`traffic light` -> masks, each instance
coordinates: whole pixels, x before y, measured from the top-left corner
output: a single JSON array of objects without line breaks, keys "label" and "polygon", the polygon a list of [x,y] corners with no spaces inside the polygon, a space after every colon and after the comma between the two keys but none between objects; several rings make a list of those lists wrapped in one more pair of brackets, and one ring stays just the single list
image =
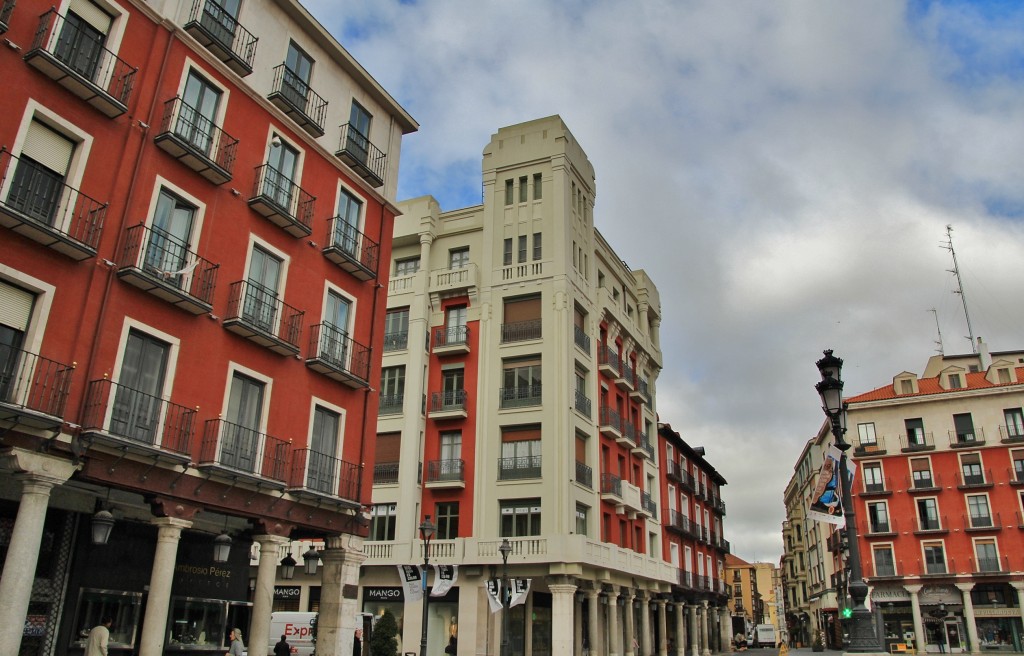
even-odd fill
[{"label": "traffic light", "polygon": [[843,619],[847,619],[851,617],[852,615],[852,609],[848,607],[847,607],[842,610],[842,617]]}]

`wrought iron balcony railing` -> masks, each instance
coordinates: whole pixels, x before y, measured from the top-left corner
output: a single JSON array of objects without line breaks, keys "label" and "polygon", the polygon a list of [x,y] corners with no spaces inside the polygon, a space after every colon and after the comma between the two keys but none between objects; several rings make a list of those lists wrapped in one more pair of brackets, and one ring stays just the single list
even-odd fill
[{"label": "wrought iron balcony railing", "polygon": [[577,411],[589,418],[591,415],[592,406],[591,405],[591,400],[586,396],[584,392],[580,390],[576,390],[575,395],[575,401],[574,406]]},{"label": "wrought iron balcony railing", "polygon": [[622,479],[617,475],[610,473],[601,473],[601,494],[610,494],[622,498]]},{"label": "wrought iron balcony railing", "polygon": [[461,459],[444,459],[438,460],[428,461],[426,483],[455,482],[463,482],[465,479],[465,462]]},{"label": "wrought iron balcony railing", "polygon": [[386,463],[378,463],[374,466],[373,481],[373,485],[391,485],[399,483],[399,474],[400,470],[398,462],[390,462]]},{"label": "wrought iron balcony railing", "polygon": [[141,224],[128,228],[122,253],[120,258],[118,276],[135,286],[194,314],[202,314],[211,310],[219,266],[201,257],[184,243],[165,231]]},{"label": "wrought iron balcony railing", "polygon": [[238,142],[214,123],[211,119],[186,103],[179,96],[165,102],[160,131],[154,138],[154,142],[171,155],[215,184],[220,184],[231,180]]},{"label": "wrought iron balcony railing", "polygon": [[403,410],[404,398],[404,393],[402,394],[391,394],[387,395],[383,394],[379,397],[378,415],[384,415],[401,414]]},{"label": "wrought iron balcony railing", "polygon": [[383,337],[383,351],[386,352],[402,350],[406,350],[408,343],[408,331],[400,331],[398,332],[385,333]]},{"label": "wrought iron balcony railing", "polygon": [[335,155],[351,167],[361,177],[374,187],[379,187],[383,185],[386,168],[386,154],[370,142],[368,138],[357,129],[349,123],[341,126],[339,145]]},{"label": "wrought iron balcony railing", "polygon": [[447,390],[431,393],[429,410],[430,414],[460,411],[465,411],[467,406],[467,394],[465,389],[457,389],[453,390]]},{"label": "wrought iron balcony railing", "polygon": [[15,5],[15,0],[3,0],[3,2],[0,6],[0,34],[5,33],[8,29],[10,18],[13,12]]},{"label": "wrought iron balcony railing", "polygon": [[467,345],[470,333],[469,327],[464,325],[454,325],[446,327],[439,327],[434,329],[434,346],[435,350],[450,347],[463,346]]},{"label": "wrought iron balcony railing", "polygon": [[498,463],[498,480],[515,480],[541,477],[541,456],[535,455],[533,456],[523,456],[517,457],[499,458]]},{"label": "wrought iron balcony railing", "polygon": [[305,80],[284,63],[273,68],[274,73],[272,90],[268,97],[276,106],[287,114],[302,128],[314,136],[319,137],[325,135],[324,124],[327,101],[314,91]]},{"label": "wrought iron balcony railing", "polygon": [[350,224],[342,216],[334,216],[329,220],[327,245],[323,250],[324,256],[358,279],[365,281],[376,278],[377,274],[379,251],[379,244]]},{"label": "wrought iron balcony railing", "polygon": [[615,376],[619,375],[621,371],[621,362],[617,351],[606,345],[603,344],[598,346],[598,365],[603,368],[610,369]]},{"label": "wrought iron balcony railing", "polygon": [[973,429],[964,431],[948,431],[949,442],[950,448],[969,448],[984,445],[985,441],[984,431],[983,427]]},{"label": "wrought iron balcony railing", "polygon": [[592,468],[584,463],[577,461],[575,463],[575,478],[576,482],[588,488],[593,489],[593,475]]},{"label": "wrought iron balcony railing", "polygon": [[285,303],[277,297],[277,292],[248,280],[233,282],[230,289],[227,317],[224,324],[226,328],[276,352],[284,354],[296,354],[299,350],[299,341],[304,313]]},{"label": "wrought iron balcony railing", "polygon": [[353,339],[331,323],[323,322],[312,327],[310,337],[310,347],[307,365],[317,371],[354,388],[368,387],[371,362],[371,352],[369,348]]},{"label": "wrought iron balcony railing", "polygon": [[504,409],[524,407],[540,405],[542,401],[542,384],[528,385],[499,389],[500,401],[500,408]]},{"label": "wrought iron balcony railing", "polygon": [[251,74],[253,61],[258,39],[246,29],[220,4],[212,0],[194,0],[189,19],[183,28],[219,59],[226,64],[237,74],[244,76]]},{"label": "wrought iron balcony railing", "polygon": [[315,198],[300,187],[287,176],[267,163],[256,167],[256,173],[252,195],[247,202],[255,211],[283,229],[294,237],[304,237],[310,235],[315,203]]},{"label": "wrought iron balcony railing", "polygon": [[18,414],[24,412],[43,415],[53,418],[53,423],[62,424],[67,399],[71,384],[74,366],[65,364],[4,344],[0,344],[0,417],[9,417],[11,412]]},{"label": "wrought iron balcony railing", "polygon": [[186,456],[191,454],[192,442],[196,427],[197,410],[172,403],[161,398],[108,380],[108,379],[90,381],[83,409],[82,426],[84,432],[98,432],[114,438],[125,445],[139,445]]},{"label": "wrought iron balcony railing", "polygon": [[205,422],[198,467],[212,468],[224,471],[228,474],[238,474],[269,481],[277,481],[283,484],[287,482],[290,445],[288,441],[271,436],[254,429],[220,419],[212,419]]},{"label": "wrought iron balcony railing", "polygon": [[589,353],[591,341],[590,336],[586,334],[585,330],[581,327],[574,324],[573,328],[574,332],[574,343],[583,350]]},{"label": "wrought iron balcony railing", "polygon": [[507,343],[538,339],[542,336],[542,319],[531,320],[507,323],[501,324],[501,343]]},{"label": "wrought iron balcony railing", "polygon": [[332,497],[354,502],[359,502],[360,466],[308,448],[292,450],[292,466],[288,486],[294,490]]}]

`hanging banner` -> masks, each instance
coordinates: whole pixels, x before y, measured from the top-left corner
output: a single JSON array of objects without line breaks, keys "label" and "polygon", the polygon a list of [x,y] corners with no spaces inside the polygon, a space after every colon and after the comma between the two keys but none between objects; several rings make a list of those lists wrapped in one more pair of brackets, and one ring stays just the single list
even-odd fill
[{"label": "hanging banner", "polygon": [[510,588],[511,600],[510,607],[525,603],[529,593],[532,579],[510,579]]},{"label": "hanging banner", "polygon": [[815,520],[833,524],[844,524],[840,483],[839,462],[842,453],[836,446],[832,445],[825,454],[824,460],[813,491],[811,497],[808,517]]},{"label": "hanging banner", "polygon": [[500,595],[500,580],[496,579],[488,579],[485,583],[490,611],[492,614],[502,610],[502,605]]},{"label": "hanging banner", "polygon": [[404,591],[406,600],[411,601],[420,601],[423,597],[423,590],[425,586],[425,581],[421,574],[420,566],[414,565],[401,565],[397,566]]},{"label": "hanging banner", "polygon": [[445,596],[457,581],[458,573],[458,565],[440,565],[434,564],[435,583],[430,592],[430,597],[441,597]]}]

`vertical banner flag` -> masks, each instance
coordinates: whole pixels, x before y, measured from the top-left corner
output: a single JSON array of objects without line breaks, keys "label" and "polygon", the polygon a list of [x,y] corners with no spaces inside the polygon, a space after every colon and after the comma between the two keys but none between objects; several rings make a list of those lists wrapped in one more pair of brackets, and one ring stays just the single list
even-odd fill
[{"label": "vertical banner flag", "polygon": [[844,523],[840,481],[839,461],[842,454],[836,446],[832,445],[825,454],[823,463],[810,499],[811,503],[807,514],[809,518],[833,524],[840,524]]},{"label": "vertical banner flag", "polygon": [[525,603],[529,593],[532,579],[510,579],[511,607]]},{"label": "vertical banner flag", "polygon": [[492,614],[497,612],[502,609],[502,604],[500,598],[500,580],[496,579],[489,579],[485,582],[490,611]]},{"label": "vertical banner flag", "polygon": [[398,565],[399,575],[402,582],[406,601],[418,601],[422,599],[425,580],[418,565]]},{"label": "vertical banner flag", "polygon": [[435,583],[430,592],[430,597],[444,597],[457,581],[458,573],[458,565],[440,565],[434,564]]}]

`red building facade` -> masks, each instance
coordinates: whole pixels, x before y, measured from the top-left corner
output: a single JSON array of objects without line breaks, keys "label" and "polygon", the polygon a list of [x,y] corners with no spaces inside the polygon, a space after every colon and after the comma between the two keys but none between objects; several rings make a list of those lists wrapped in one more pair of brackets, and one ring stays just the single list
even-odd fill
[{"label": "red building facade", "polygon": [[[414,121],[296,1],[143,3],[69,0],[54,8],[40,2],[5,3],[3,64],[8,90],[0,100],[0,384],[0,412],[6,477],[1,515],[9,528],[0,613],[0,652],[34,654],[72,654],[103,614],[115,616],[112,645],[144,654],[225,648],[227,628],[244,628],[250,655],[265,653],[274,576],[281,549],[293,538],[323,538],[324,583],[321,591],[322,649],[329,654],[351,643],[351,627],[342,627],[343,584],[356,582],[357,563],[346,544],[366,531],[362,509],[369,501],[377,404],[369,383],[379,376],[400,138],[417,127]],[[259,548],[259,574],[250,582],[249,553]],[[113,519],[109,537],[91,535]],[[14,570],[36,571],[36,586]]]}]

